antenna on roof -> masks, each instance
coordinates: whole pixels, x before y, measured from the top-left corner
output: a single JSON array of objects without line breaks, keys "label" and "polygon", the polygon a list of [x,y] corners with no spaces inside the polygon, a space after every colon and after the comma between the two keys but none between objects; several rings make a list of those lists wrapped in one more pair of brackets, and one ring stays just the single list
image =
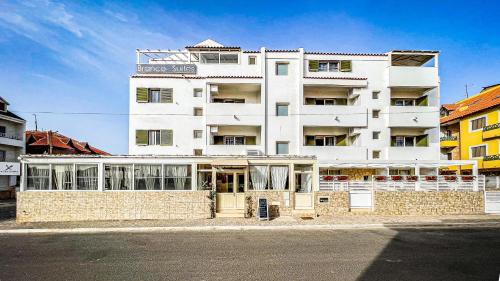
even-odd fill
[{"label": "antenna on roof", "polygon": [[35,131],[38,131],[37,120],[37,115],[35,114],[33,114],[35,121]]}]

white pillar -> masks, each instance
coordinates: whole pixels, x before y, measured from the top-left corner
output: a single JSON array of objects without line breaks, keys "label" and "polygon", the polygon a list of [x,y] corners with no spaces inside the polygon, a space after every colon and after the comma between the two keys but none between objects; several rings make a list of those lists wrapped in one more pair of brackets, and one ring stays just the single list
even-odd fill
[{"label": "white pillar", "polygon": [[474,162],[472,165],[472,175],[476,178],[473,181],[473,191],[477,191],[479,190],[478,183],[479,178],[478,177],[478,166],[477,162]]},{"label": "white pillar", "polygon": [[98,163],[98,191],[104,191],[104,163]]}]

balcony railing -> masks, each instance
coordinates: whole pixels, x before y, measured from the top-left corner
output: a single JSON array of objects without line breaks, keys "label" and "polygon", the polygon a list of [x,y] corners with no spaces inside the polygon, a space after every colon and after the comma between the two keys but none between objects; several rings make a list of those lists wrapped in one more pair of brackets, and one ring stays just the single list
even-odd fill
[{"label": "balcony railing", "polygon": [[491,161],[500,160],[500,155],[496,154],[498,155],[488,155],[483,157],[483,161]]},{"label": "balcony railing", "polygon": [[5,138],[17,140],[22,140],[22,137],[21,136],[13,135],[8,135],[4,133],[0,133],[0,137]]},{"label": "balcony railing", "polygon": [[458,137],[456,136],[444,136],[440,138],[440,141],[457,141],[458,139]]},{"label": "balcony railing", "polygon": [[494,124],[483,127],[483,132],[492,130],[497,129],[499,129],[500,127],[500,123],[496,123],[498,124]]},{"label": "balcony railing", "polygon": [[319,187],[320,191],[346,191],[363,189],[385,191],[479,191],[484,190],[485,183],[485,179],[484,175],[477,176],[455,175],[433,176],[401,176],[397,175],[387,176],[376,175],[372,177],[371,181],[352,181],[348,180],[348,176],[342,175],[338,176],[320,176]]}]

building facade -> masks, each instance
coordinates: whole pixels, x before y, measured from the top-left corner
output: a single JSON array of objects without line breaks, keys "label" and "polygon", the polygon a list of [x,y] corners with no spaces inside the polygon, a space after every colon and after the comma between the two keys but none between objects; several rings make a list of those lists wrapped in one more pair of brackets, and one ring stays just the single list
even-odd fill
[{"label": "building facade", "polygon": [[13,113],[8,108],[10,104],[4,99],[0,97],[0,190],[5,190],[18,184],[18,178],[20,174],[20,168],[18,158],[20,155],[24,153],[24,142],[25,120]]},{"label": "building facade", "polygon": [[[243,50],[239,47],[226,47],[209,39],[182,51],[160,51],[138,50],[138,72],[130,77],[129,154],[136,155],[314,155],[323,163],[334,161],[402,161],[439,160],[439,92],[438,53],[433,51],[396,51],[380,54],[356,54],[309,52],[302,49],[288,50],[270,50],[265,48],[255,51]],[[179,72],[175,67],[190,66],[189,71]],[[145,64],[140,60],[144,55],[148,59]]]},{"label": "building facade", "polygon": [[[481,92],[471,97],[458,101],[453,104],[446,104],[441,107],[441,135],[440,142],[442,159],[449,160],[475,160],[478,164],[479,173],[490,176],[500,176],[500,84],[484,87]],[[453,166],[444,171],[452,173],[460,172],[465,173],[470,173],[472,167],[468,166],[457,167]]]}]

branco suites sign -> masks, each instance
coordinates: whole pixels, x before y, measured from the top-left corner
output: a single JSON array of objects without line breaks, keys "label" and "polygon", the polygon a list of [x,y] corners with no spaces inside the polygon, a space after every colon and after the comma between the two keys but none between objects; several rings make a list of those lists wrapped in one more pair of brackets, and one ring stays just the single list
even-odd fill
[{"label": "branco suites sign", "polygon": [[12,162],[0,162],[0,175],[9,175],[16,176],[20,175],[20,163]]},{"label": "branco suites sign", "polygon": [[195,64],[137,64],[136,72],[139,74],[196,74],[197,68]]}]

